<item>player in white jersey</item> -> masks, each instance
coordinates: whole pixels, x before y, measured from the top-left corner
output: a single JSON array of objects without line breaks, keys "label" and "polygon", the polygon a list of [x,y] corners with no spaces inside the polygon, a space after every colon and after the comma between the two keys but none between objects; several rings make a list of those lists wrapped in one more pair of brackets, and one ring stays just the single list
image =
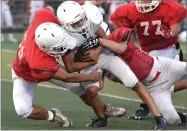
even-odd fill
[{"label": "player in white jersey", "polygon": [[[102,25],[106,25],[103,22],[102,14],[101,13],[96,6],[90,4],[86,4],[82,6],[81,7],[78,3],[71,1],[66,1],[59,6],[57,10],[57,16],[59,21],[62,25],[77,41],[77,48],[79,48],[83,45],[81,44],[84,43],[88,45],[86,42],[86,40],[97,35],[97,36],[106,38],[106,34],[103,29]],[[134,74],[130,69],[120,58],[116,56],[111,52],[101,47],[99,47],[95,49],[98,54],[97,55],[93,54],[94,55],[99,57],[98,63],[94,66],[85,69],[86,65],[80,61],[75,64],[73,64],[74,58],[73,50],[65,56],[63,57],[65,64],[66,68],[71,72],[82,70],[80,72],[84,73],[88,73],[95,68],[103,69],[108,71],[114,75],[122,81],[125,86],[137,92],[141,98],[145,99],[146,103],[151,107],[154,115],[158,116],[161,114],[155,110],[157,110],[157,109],[153,101],[148,92],[145,88],[138,80]],[[89,93],[88,96],[93,96],[93,94],[98,94],[99,83],[88,82],[86,83],[82,83],[83,86]],[[88,126],[93,126],[95,122],[99,120],[97,119],[88,124],[90,125]],[[80,56],[76,56],[76,52],[74,57],[82,57]],[[89,92],[89,90],[91,87],[93,90]],[[92,104],[96,104],[97,107],[97,103],[93,102]],[[90,53],[94,53],[91,51],[87,52]],[[80,64],[79,63],[82,63],[82,65]],[[75,66],[78,65],[79,64],[79,66]]]},{"label": "player in white jersey", "polygon": [[[113,112],[108,112],[108,114],[105,110],[105,114],[104,115],[103,109],[104,111],[106,107],[105,106],[101,101],[98,95],[98,88],[102,88],[103,82],[104,81],[99,81],[101,82],[85,82],[81,83],[81,86],[86,90],[86,94],[88,94],[88,96],[87,96],[92,106],[95,113],[98,118],[90,123],[92,123],[92,125],[88,124],[87,126],[93,126],[91,127],[97,126],[99,127],[108,125],[107,124],[107,120],[105,116],[106,114],[108,115],[106,116],[111,116],[111,113]],[[81,70],[81,73],[87,73],[96,67],[90,67],[85,69],[85,67],[88,67],[88,64],[82,63],[84,64],[79,63],[78,66],[75,63],[76,67],[74,67],[74,64],[72,64],[73,60],[72,61],[69,59],[72,59],[72,55],[74,54],[74,51],[73,51],[66,53],[66,55],[62,57],[67,70],[70,72],[73,72]],[[85,37],[77,33],[72,33],[71,35],[77,38],[77,48],[88,38],[95,35],[95,33],[93,33],[97,30],[91,30],[93,31],[88,34],[85,34]],[[114,108],[111,110],[114,110],[112,116],[118,116],[118,117],[122,116],[126,114],[126,110],[122,108]],[[97,25],[90,25],[90,28],[94,29],[97,28]],[[101,24],[107,28],[107,26],[105,23]],[[98,21],[98,25],[99,24],[103,21]],[[105,33],[103,30],[103,34],[105,37]],[[75,68],[78,68],[78,69],[75,70]],[[82,94],[80,89],[80,93]],[[102,73],[102,70],[98,70],[101,71]],[[70,1],[65,2],[66,3]],[[109,31],[108,34],[110,33]],[[101,50],[100,48],[99,51]],[[93,63],[92,61],[91,63]],[[82,70],[80,69],[84,69]]]},{"label": "player in white jersey", "polygon": [[[5,23],[6,27],[7,26],[9,33],[8,35],[9,41],[14,42],[14,43],[17,42],[17,41],[14,36],[12,32],[13,30],[13,20],[12,15],[10,10],[10,6],[8,5],[8,1],[1,1],[2,11],[1,9],[2,13],[2,20],[1,18],[2,21],[0,22]],[[2,32],[1,41],[4,41],[4,36]]]},{"label": "player in white jersey", "polygon": [[38,10],[44,7],[45,5],[45,0],[27,0],[28,4],[27,2],[29,9],[29,23],[31,23],[37,10]]}]

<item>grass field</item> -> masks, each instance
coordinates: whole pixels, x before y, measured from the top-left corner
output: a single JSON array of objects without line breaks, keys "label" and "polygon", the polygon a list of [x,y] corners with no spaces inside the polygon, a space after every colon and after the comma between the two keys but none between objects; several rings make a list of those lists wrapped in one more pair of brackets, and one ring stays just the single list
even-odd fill
[{"label": "grass field", "polygon": [[[15,51],[18,46],[18,43],[16,44],[6,41],[1,44],[2,48],[1,53],[1,63],[2,61],[1,70],[1,114],[1,129],[4,130],[15,130],[13,129],[20,130],[61,130],[62,128],[56,125],[51,124],[45,121],[37,121],[31,120],[21,119],[16,115],[13,104],[12,97],[11,67],[13,61],[15,56]],[[35,96],[34,101],[35,104],[39,104],[49,109],[55,107],[62,109],[65,115],[70,117],[74,123],[74,127],[70,128],[71,130],[78,129],[89,129],[85,128],[85,124],[94,116],[92,109],[84,104],[78,97],[70,92],[57,88],[53,87],[57,87],[48,83],[41,83],[44,84],[37,87]],[[138,96],[134,92],[129,90],[125,88],[121,85],[106,80],[105,86],[101,94],[101,98],[104,103],[110,103],[115,106],[119,106],[127,108],[127,115],[122,118],[111,118],[107,121],[109,122],[107,127],[101,129],[112,130],[149,130],[154,128],[154,123],[153,119],[138,121],[128,120],[127,116],[133,113],[139,107]],[[182,91],[175,94],[172,98],[174,105],[178,106],[177,110],[185,112],[186,103],[187,99],[186,91]],[[178,126],[168,126],[167,129],[174,130],[182,130],[187,129],[185,124]],[[16,34],[16,36],[19,40],[21,38],[21,34]]]}]

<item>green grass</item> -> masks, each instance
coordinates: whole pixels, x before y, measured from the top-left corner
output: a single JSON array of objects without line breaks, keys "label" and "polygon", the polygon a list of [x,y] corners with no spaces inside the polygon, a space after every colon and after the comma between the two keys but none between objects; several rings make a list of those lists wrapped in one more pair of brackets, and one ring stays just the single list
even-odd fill
[{"label": "green grass", "polygon": [[[1,71],[2,71],[1,76],[3,80],[1,82],[1,99],[1,129],[6,130],[15,130],[13,129],[20,130],[61,130],[62,128],[56,125],[51,124],[45,121],[36,121],[32,120],[22,119],[17,116],[13,106],[12,95],[11,69],[7,64],[12,64],[16,53],[5,52],[7,51],[1,51],[2,60]],[[56,89],[47,88],[38,86],[36,89],[36,93],[34,99],[34,103],[45,107],[49,109],[55,107],[62,109],[65,115],[70,117],[74,123],[74,127],[70,128],[71,130],[78,129],[86,129],[85,124],[91,119],[94,114],[91,108],[87,106],[75,95],[67,91]],[[154,125],[153,119],[139,121],[127,120],[127,116],[133,113],[139,107],[139,103],[132,101],[119,99],[103,96],[100,97],[104,103],[110,103],[114,105],[123,107],[127,109],[127,115],[122,118],[113,118],[109,119],[108,127],[101,129],[114,130],[146,130],[153,129]],[[134,99],[139,99],[137,95],[132,91],[127,89],[123,86],[119,84],[114,83],[110,81],[106,80],[105,82],[105,86],[101,93],[116,95],[116,96]],[[187,100],[185,90],[175,94],[172,98],[174,105],[186,107],[186,100]],[[16,44],[6,41],[2,43],[2,49],[7,49],[14,50],[18,48],[18,43]],[[174,130],[187,129],[185,125],[178,126],[168,126],[167,129]],[[17,37],[19,40],[22,34],[18,34]],[[184,112],[184,109],[177,109]]]}]

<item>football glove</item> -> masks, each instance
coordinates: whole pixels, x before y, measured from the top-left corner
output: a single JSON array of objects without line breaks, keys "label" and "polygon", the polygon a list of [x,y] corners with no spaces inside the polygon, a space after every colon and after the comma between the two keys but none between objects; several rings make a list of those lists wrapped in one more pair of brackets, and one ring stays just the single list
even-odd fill
[{"label": "football glove", "polygon": [[74,61],[77,62],[82,62],[83,60],[83,58],[81,57],[85,56],[86,52],[91,49],[96,49],[99,45],[100,42],[98,37],[96,36],[97,37],[92,37],[88,39],[79,47],[74,55]]},{"label": "football glove", "polygon": [[98,47],[100,42],[98,37],[96,36],[97,37],[92,37],[86,40],[78,49],[78,50],[82,50],[83,52],[87,52],[88,50],[97,48]]}]

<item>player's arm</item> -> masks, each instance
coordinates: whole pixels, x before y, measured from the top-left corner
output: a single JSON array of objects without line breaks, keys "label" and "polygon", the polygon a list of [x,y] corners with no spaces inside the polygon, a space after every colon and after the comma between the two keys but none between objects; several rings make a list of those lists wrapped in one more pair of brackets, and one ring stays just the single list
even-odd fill
[{"label": "player's arm", "polygon": [[181,24],[182,20],[186,18],[187,15],[185,7],[179,3],[176,3],[176,6],[173,10],[170,17],[169,23],[171,35],[173,37],[177,36],[180,32],[181,30]]},{"label": "player's arm", "polygon": [[173,7],[169,16],[167,16],[167,17],[169,28],[165,27],[167,26],[162,25],[160,30],[160,34],[164,37],[167,38],[171,38],[176,36],[180,33],[181,29],[181,22],[185,17],[186,19],[186,9],[181,5],[179,3],[173,2],[174,5],[175,3],[175,8]]},{"label": "player's arm", "polygon": [[177,23],[171,26],[171,28],[170,32],[171,32],[172,37],[174,37],[178,35],[180,33],[181,29],[181,23]]},{"label": "player's arm", "polygon": [[123,5],[118,7],[117,7],[115,11],[110,17],[110,19],[116,27],[120,28],[121,27],[133,28],[133,27],[129,20],[128,19],[128,5]]},{"label": "player's arm", "polygon": [[163,37],[167,38],[171,38],[176,36],[180,33],[181,29],[181,23],[177,23],[173,24],[170,28],[170,29],[163,25],[162,25],[160,29],[160,33]]},{"label": "player's arm", "polygon": [[87,62],[74,62],[74,55],[73,51],[71,51],[67,52],[64,56],[62,56],[63,61],[68,72],[76,72],[86,68],[92,65],[94,65],[98,62],[97,61]]},{"label": "player's arm", "polygon": [[[105,32],[101,26],[100,26],[97,31],[96,34],[99,38],[103,38],[107,39],[107,36]],[[104,48],[101,46],[99,46],[99,47],[94,50],[98,53],[98,55],[102,52]]]},{"label": "player's arm", "polygon": [[102,77],[100,73],[99,72],[98,73],[96,69],[91,72],[90,74],[86,74],[72,73],[68,73],[61,68],[59,68],[57,72],[53,75],[53,78],[64,81],[65,82],[73,82],[71,83],[76,82],[74,83],[79,82],[93,81],[97,81],[102,79]]},{"label": "player's arm", "polygon": [[119,44],[113,41],[100,38],[99,37],[100,45],[101,45],[106,48],[107,48],[113,52],[119,55],[124,53],[127,49],[127,45],[125,43],[121,44],[123,43]]}]

